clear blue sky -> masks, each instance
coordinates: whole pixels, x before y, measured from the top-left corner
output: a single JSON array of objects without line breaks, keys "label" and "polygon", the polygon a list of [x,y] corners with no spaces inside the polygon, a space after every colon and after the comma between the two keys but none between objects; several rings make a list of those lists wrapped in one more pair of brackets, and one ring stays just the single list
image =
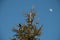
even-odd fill
[{"label": "clear blue sky", "polygon": [[33,4],[35,6],[35,10],[36,10],[38,14],[37,18],[36,16],[36,21],[38,16],[38,18],[40,18],[40,23],[37,27],[37,28],[41,27],[39,26],[43,24],[43,27],[42,34],[39,38],[42,40],[60,40],[60,0],[0,0],[0,40],[10,40],[11,36],[12,38],[15,33],[11,31],[13,30],[10,30],[14,27],[16,27],[16,24],[20,23],[24,23],[26,18],[23,14],[24,9],[27,13],[32,7]]}]

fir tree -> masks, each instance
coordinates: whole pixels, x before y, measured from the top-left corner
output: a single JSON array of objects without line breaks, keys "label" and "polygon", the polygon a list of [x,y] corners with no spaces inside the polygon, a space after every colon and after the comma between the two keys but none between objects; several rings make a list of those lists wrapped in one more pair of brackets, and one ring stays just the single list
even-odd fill
[{"label": "fir tree", "polygon": [[[18,27],[20,29],[14,29],[12,30],[17,33],[15,35],[16,37],[12,39],[10,40],[37,40],[36,36],[40,36],[41,35],[42,25],[38,30],[36,26],[37,25],[33,25],[34,17],[36,16],[36,12],[32,11],[35,9],[33,9],[28,13],[30,14],[26,14],[27,18],[26,22],[27,20],[27,25],[23,24],[19,24]],[[35,23],[38,24],[38,23],[39,22]]]}]

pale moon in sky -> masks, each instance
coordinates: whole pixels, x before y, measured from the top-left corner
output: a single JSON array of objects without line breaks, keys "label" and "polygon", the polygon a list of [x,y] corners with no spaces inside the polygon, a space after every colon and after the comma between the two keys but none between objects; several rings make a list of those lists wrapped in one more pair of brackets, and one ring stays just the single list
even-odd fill
[{"label": "pale moon in sky", "polygon": [[53,9],[49,9],[50,12],[53,12]]}]

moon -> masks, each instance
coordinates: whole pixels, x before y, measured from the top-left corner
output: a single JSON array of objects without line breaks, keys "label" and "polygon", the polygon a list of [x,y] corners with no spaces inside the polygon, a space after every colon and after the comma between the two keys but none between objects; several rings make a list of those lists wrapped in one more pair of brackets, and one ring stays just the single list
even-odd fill
[{"label": "moon", "polygon": [[48,10],[51,12],[53,12],[53,9],[51,8]]}]

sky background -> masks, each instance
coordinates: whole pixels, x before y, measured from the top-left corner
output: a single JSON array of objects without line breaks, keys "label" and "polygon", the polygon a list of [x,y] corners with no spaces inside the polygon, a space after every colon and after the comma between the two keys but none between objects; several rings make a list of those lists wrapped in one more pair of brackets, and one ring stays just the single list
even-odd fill
[{"label": "sky background", "polygon": [[36,12],[37,10],[37,15],[35,19],[36,21],[38,17],[40,20],[39,19],[39,24],[37,26],[38,29],[40,26],[41,25],[43,25],[42,35],[39,37],[41,40],[60,40],[60,0],[0,0],[0,40],[10,40],[13,36],[13,35],[16,33],[12,32],[12,28],[15,27],[16,27],[17,24],[22,23],[23,24],[27,22],[25,20],[26,18],[23,13],[26,12],[27,13],[32,9],[32,5],[34,5]]}]

